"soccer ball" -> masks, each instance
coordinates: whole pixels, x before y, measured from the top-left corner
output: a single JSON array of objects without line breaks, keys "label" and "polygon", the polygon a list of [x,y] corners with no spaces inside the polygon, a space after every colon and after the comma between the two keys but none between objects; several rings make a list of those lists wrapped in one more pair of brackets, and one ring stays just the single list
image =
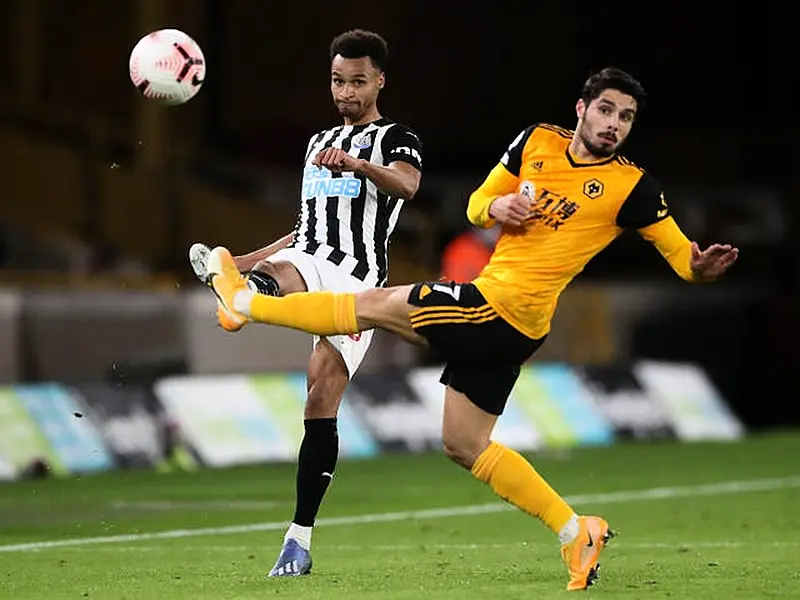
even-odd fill
[{"label": "soccer ball", "polygon": [[151,33],[142,38],[133,49],[129,61],[129,72],[131,80],[144,97],[168,105],[178,105],[186,102],[196,95],[204,82],[206,66],[204,56],[200,47],[190,36],[176,29],[162,29]]}]

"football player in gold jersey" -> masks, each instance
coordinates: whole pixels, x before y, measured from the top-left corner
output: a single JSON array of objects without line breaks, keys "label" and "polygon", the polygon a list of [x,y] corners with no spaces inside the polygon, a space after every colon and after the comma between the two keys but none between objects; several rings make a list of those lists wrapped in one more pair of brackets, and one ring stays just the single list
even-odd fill
[{"label": "football player in gold jersey", "polygon": [[561,554],[569,572],[568,590],[586,589],[596,579],[600,555],[612,533],[605,519],[578,515],[521,455],[489,438],[523,365],[545,341],[560,292],[590,260],[625,229],[634,229],[655,245],[679,276],[690,282],[714,281],[737,260],[738,250],[728,245],[714,245],[703,251],[685,237],[672,218],[663,192],[656,180],[616,153],[627,137],[646,96],[639,82],[623,71],[608,68],[588,78],[576,106],[578,122],[574,133],[552,125],[534,125],[520,132],[498,164],[470,198],[466,214],[474,225],[485,227],[502,224],[502,233],[490,262],[473,282],[466,284],[432,282],[370,290],[358,294],[302,293],[275,298],[250,292],[229,251],[222,247],[212,250],[208,265],[211,283],[230,319],[286,326],[322,336],[353,333],[378,327],[391,331],[412,342],[429,346],[447,363],[440,381],[446,386],[442,437],[446,455],[491,487],[497,495],[545,523],[560,538]]}]

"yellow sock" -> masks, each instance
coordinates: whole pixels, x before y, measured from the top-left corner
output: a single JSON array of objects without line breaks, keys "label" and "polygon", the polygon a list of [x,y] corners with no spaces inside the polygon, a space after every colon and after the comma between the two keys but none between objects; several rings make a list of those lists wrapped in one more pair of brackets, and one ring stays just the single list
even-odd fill
[{"label": "yellow sock", "polygon": [[341,294],[330,292],[305,292],[292,294],[282,297],[274,297],[261,294],[252,294],[248,309],[244,311],[252,320],[296,329],[320,336],[355,333],[359,332],[355,306],[355,295],[351,293]]},{"label": "yellow sock", "polygon": [[491,442],[487,449],[479,456],[471,471],[476,478],[488,484],[496,494],[525,512],[538,518],[558,535],[576,514],[573,510],[536,471],[528,461],[518,453],[496,442]]}]

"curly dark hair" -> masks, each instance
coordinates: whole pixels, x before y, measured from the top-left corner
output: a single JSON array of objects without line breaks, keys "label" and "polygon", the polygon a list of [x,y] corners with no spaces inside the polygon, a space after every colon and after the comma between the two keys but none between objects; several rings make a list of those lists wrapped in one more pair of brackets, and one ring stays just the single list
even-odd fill
[{"label": "curly dark hair", "polygon": [[385,71],[388,58],[388,45],[386,41],[380,34],[360,29],[355,29],[342,33],[334,38],[330,47],[330,56],[331,62],[338,54],[347,59],[355,59],[365,57],[369,57],[373,65],[380,71]]},{"label": "curly dark hair", "polygon": [[590,76],[585,82],[582,89],[581,97],[587,105],[593,100],[599,97],[602,92],[607,89],[612,89],[633,97],[636,101],[639,111],[643,107],[647,99],[647,95],[643,87],[639,81],[623,70],[613,67],[607,67]]}]

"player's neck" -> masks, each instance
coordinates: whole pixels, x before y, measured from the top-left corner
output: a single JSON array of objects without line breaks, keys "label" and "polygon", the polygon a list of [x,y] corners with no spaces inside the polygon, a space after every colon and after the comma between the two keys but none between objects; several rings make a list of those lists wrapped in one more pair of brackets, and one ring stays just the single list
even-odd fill
[{"label": "player's neck", "polygon": [[581,139],[576,134],[572,139],[568,147],[568,151],[575,160],[582,163],[590,163],[604,160],[609,157],[599,157],[590,152]]},{"label": "player's neck", "polygon": [[368,124],[381,119],[382,118],[376,107],[374,107],[368,111],[359,119],[350,119],[346,117],[344,119],[344,126],[356,126]]}]

